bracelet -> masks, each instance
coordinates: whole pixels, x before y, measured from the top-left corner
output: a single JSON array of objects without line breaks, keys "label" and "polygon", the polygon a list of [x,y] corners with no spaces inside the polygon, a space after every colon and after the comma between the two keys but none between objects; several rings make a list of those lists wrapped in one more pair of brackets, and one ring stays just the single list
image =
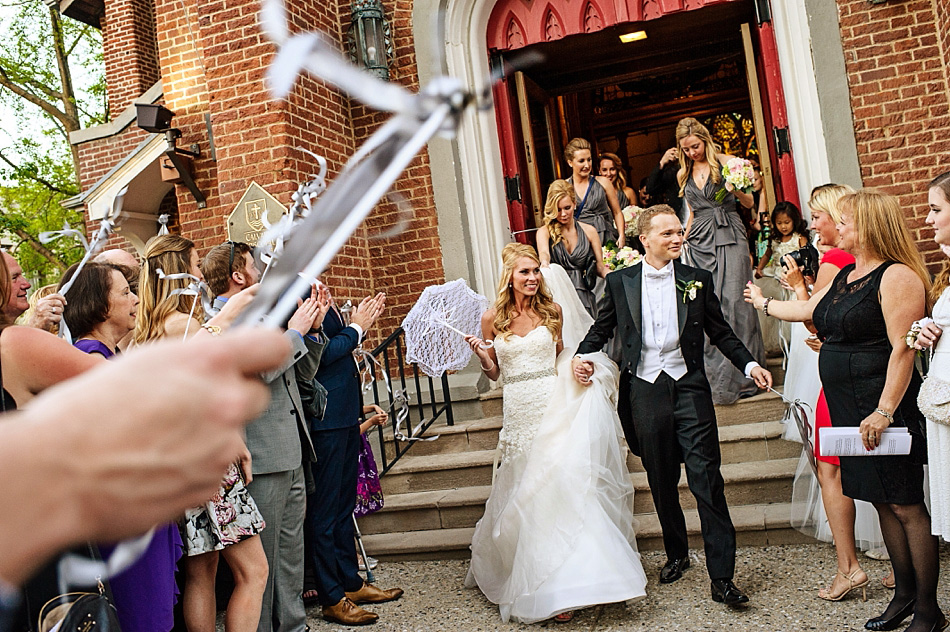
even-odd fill
[{"label": "bracelet", "polygon": [[213,336],[220,336],[222,332],[222,328],[219,326],[205,323],[200,326],[207,331]]},{"label": "bracelet", "polygon": [[894,424],[894,418],[893,414],[886,411],[881,408],[876,408],[874,412],[884,417],[888,420],[890,424]]},{"label": "bracelet", "polygon": [[766,297],[763,304],[763,314],[768,317],[769,316],[768,309],[769,303],[774,299],[771,297]]},{"label": "bracelet", "polygon": [[493,361],[491,366],[487,368],[480,364],[482,370],[486,372],[490,371],[494,369],[496,365],[495,365]]}]

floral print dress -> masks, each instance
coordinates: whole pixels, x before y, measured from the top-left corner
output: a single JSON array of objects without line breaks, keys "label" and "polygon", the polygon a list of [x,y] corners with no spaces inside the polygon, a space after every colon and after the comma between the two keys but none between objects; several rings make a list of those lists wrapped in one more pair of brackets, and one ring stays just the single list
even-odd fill
[{"label": "floral print dress", "polygon": [[264,519],[246,487],[240,469],[236,464],[232,464],[215,495],[204,505],[187,510],[180,526],[186,555],[192,556],[219,550],[252,536],[259,534],[265,527]]}]

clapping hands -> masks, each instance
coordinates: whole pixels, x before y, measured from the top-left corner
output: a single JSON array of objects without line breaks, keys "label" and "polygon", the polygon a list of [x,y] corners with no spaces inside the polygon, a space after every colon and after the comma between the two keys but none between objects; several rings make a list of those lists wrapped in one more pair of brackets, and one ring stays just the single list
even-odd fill
[{"label": "clapping hands", "polygon": [[288,329],[296,330],[303,336],[313,329],[318,329],[322,324],[324,318],[330,306],[330,297],[328,289],[324,285],[311,284],[311,295],[306,300],[298,299],[298,307],[288,322]]}]

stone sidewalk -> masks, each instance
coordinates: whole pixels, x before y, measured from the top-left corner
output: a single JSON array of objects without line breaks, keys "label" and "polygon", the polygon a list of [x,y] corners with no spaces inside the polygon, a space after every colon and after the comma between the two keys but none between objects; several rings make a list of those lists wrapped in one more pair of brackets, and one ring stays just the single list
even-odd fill
[{"label": "stone sidewalk", "polygon": [[[882,612],[892,593],[881,586],[880,580],[888,572],[888,564],[859,556],[871,579],[866,603],[857,590],[838,603],[818,599],[816,591],[829,583],[837,570],[833,547],[825,544],[740,548],[737,558],[736,584],[751,596],[750,606],[734,610],[711,601],[702,551],[693,551],[693,563],[682,579],[672,585],[659,585],[658,572],[665,560],[663,552],[649,551],[642,556],[649,583],[646,598],[632,605],[614,604],[580,610],[570,624],[546,622],[530,626],[501,623],[496,608],[476,589],[465,589],[463,583],[469,562],[458,560],[418,562],[381,562],[376,574],[377,583],[384,588],[399,586],[407,591],[402,600],[367,608],[380,614],[380,622],[368,629],[399,632],[516,630],[555,629],[559,631],[672,631],[693,632],[727,630],[741,632],[754,630],[785,631],[817,630],[828,631],[860,631],[867,619]],[[941,550],[941,583],[938,595],[942,607],[950,616],[950,546]],[[310,625],[314,632],[345,629],[322,621],[319,608],[309,609]]]}]

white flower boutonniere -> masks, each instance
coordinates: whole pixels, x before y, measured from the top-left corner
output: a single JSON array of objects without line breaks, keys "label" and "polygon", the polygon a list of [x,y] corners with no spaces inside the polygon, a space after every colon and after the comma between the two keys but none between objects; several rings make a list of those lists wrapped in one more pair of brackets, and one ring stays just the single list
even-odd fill
[{"label": "white flower boutonniere", "polygon": [[703,287],[702,281],[690,280],[689,282],[683,283],[678,283],[677,285],[682,292],[683,296],[683,302],[691,301],[695,299],[697,294],[697,291]]}]

